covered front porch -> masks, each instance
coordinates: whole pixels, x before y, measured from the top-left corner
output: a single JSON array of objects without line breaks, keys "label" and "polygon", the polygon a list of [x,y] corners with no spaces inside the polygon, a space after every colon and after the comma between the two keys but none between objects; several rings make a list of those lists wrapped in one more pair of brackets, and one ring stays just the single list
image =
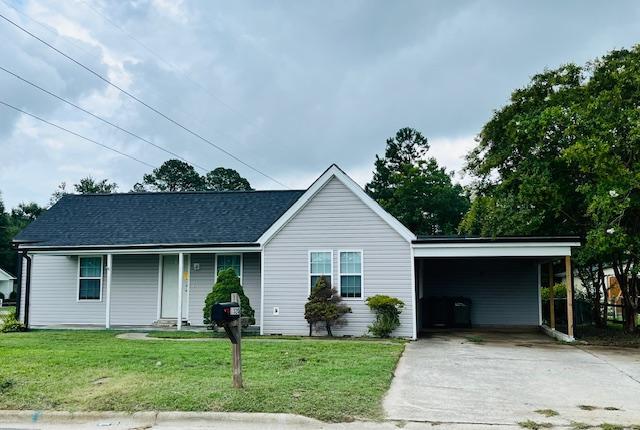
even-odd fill
[{"label": "covered front porch", "polygon": [[39,252],[31,254],[31,271],[28,284],[25,276],[21,307],[21,318],[31,327],[58,327],[153,328],[176,329],[204,327],[203,309],[206,296],[212,289],[219,270],[233,268],[237,273],[259,321],[261,273],[261,251],[255,248],[218,249],[110,250]]}]

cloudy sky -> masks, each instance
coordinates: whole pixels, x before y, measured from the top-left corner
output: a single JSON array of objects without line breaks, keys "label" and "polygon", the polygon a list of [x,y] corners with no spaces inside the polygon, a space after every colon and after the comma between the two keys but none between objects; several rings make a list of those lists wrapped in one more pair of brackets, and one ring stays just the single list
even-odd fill
[{"label": "cloudy sky", "polygon": [[[431,154],[450,169],[458,170],[478,131],[494,110],[505,103],[512,89],[526,84],[533,73],[568,62],[582,63],[615,48],[629,47],[640,41],[640,1],[355,1],[278,1],[74,0],[62,1],[0,0],[0,13],[154,107],[291,188],[305,187],[332,162],[338,163],[362,185],[370,178],[375,154],[383,152],[386,138],[405,125],[420,129],[431,141]],[[236,169],[258,188],[282,188],[146,108],[0,18],[0,66],[209,170],[221,165]],[[0,105],[0,192],[7,208],[26,200],[45,204],[59,182],[73,183],[87,175],[115,180],[125,192],[151,168]],[[0,100],[156,166],[171,156],[102,123],[0,70]]]}]

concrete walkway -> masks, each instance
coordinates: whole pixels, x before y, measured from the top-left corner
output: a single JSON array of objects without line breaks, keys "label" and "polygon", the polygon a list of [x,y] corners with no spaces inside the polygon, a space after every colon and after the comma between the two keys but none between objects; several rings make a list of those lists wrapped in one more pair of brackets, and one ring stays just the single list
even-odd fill
[{"label": "concrete walkway", "polygon": [[[573,421],[596,425],[604,422],[627,425],[640,425],[640,351],[633,349],[619,349],[564,345],[538,333],[474,333],[438,335],[409,344],[399,363],[391,388],[384,401],[385,411],[389,419],[428,422],[510,425],[529,419],[538,422],[547,422],[561,426],[569,425]],[[550,409],[558,412],[558,416],[546,417],[534,411],[541,409]]]}]

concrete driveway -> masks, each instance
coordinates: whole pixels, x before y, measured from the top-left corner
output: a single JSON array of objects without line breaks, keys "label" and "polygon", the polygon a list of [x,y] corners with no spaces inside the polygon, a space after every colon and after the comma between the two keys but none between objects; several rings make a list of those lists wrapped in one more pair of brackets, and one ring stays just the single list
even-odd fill
[{"label": "concrete driveway", "polygon": [[[441,334],[410,343],[399,363],[391,388],[383,403],[388,419],[437,422],[441,423],[512,424],[529,419],[538,422],[547,422],[557,425],[569,425],[573,421],[595,425],[603,422],[626,425],[640,425],[640,350],[603,348],[563,345],[539,333],[470,333]],[[558,416],[546,417],[534,411],[541,409],[551,409],[558,412]]]}]

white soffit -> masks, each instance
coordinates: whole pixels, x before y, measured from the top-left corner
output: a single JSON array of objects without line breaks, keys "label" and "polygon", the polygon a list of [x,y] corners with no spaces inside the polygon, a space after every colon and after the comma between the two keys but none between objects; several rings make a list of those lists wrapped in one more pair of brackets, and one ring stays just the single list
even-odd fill
[{"label": "white soffit", "polygon": [[413,244],[414,252],[415,257],[553,257],[570,256],[572,247],[580,247],[580,242],[534,242],[508,243],[497,242],[493,243],[417,243]]}]

